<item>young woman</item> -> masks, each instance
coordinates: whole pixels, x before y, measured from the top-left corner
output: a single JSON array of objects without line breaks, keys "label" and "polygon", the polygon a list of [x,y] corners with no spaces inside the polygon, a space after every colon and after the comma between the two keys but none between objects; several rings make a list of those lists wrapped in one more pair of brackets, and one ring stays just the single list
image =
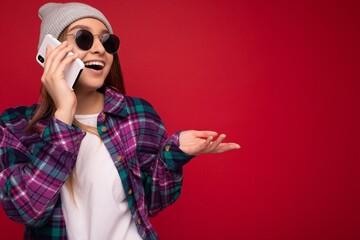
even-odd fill
[{"label": "young woman", "polygon": [[[223,143],[225,135],[210,131],[184,131],[168,136],[163,124],[152,106],[144,100],[127,96],[124,87],[117,52],[119,48],[119,40],[113,33],[111,26],[103,14],[96,9],[82,3],[68,3],[64,4],[48,3],[40,8],[39,15],[42,20],[39,47],[46,34],[52,34],[63,43],[54,49],[47,48],[44,71],[42,77],[42,101],[30,107],[19,107],[6,110],[0,119],[0,201],[9,218],[26,225],[24,239],[159,239],[148,218],[174,202],[179,196],[182,184],[182,166],[195,156],[206,153],[219,153],[240,148],[236,143]],[[64,79],[64,71],[78,57],[84,62],[85,66],[72,92]],[[75,52],[72,56],[66,57],[69,52]]]}]

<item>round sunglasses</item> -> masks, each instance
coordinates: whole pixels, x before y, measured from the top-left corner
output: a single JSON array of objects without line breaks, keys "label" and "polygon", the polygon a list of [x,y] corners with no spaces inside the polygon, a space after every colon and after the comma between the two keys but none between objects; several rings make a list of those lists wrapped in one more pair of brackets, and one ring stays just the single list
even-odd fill
[{"label": "round sunglasses", "polygon": [[98,36],[100,41],[102,44],[105,50],[110,54],[114,54],[119,50],[120,44],[120,40],[116,35],[112,34],[104,34],[100,36],[96,35],[94,35],[89,31],[82,29],[83,30],[79,30],[74,34],[70,34],[66,36],[73,36],[75,37],[75,41],[78,47],[83,50],[88,50],[92,47],[94,40],[94,36]]}]

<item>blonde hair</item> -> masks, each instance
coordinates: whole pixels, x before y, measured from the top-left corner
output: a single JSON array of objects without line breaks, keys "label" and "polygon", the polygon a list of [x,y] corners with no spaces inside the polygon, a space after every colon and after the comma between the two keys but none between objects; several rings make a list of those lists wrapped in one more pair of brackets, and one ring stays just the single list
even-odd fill
[{"label": "blonde hair", "polygon": [[[53,100],[46,90],[44,86],[41,86],[40,93],[40,99],[39,101],[33,117],[30,121],[26,130],[31,131],[41,132],[45,129],[40,129],[36,128],[36,124],[39,120],[47,118],[54,115],[56,108]],[[107,76],[102,87],[97,90],[103,94],[105,91],[105,87],[108,87],[122,94],[126,94],[124,82],[119,59],[116,52],[113,56],[113,62],[108,75]],[[100,137],[96,127],[89,126],[81,123],[78,120],[74,119],[73,124],[83,130],[97,135]],[[69,187],[70,193],[74,200],[74,183],[76,176],[74,168],[65,183]],[[67,28],[59,35],[59,41],[66,40]]]}]

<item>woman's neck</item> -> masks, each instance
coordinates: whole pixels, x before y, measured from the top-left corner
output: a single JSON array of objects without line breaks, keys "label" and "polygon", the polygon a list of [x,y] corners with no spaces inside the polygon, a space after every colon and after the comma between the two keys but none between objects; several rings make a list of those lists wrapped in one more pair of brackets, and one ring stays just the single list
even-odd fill
[{"label": "woman's neck", "polygon": [[77,99],[77,103],[76,114],[81,115],[93,114],[98,113],[102,111],[104,106],[104,96],[103,94],[96,91],[88,91],[90,92],[84,91],[75,91],[75,92]]}]

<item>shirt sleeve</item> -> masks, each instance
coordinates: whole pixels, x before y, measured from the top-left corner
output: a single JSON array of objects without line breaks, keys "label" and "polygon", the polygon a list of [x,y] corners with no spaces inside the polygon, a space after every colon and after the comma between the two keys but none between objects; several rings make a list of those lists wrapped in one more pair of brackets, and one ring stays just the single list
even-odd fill
[{"label": "shirt sleeve", "polygon": [[152,216],[156,215],[157,213],[177,200],[181,191],[183,180],[183,165],[190,161],[193,157],[181,151],[179,147],[179,138],[180,132],[177,132],[170,136],[169,137],[163,123],[153,108],[145,102],[144,108],[146,112],[145,119],[138,121],[142,123],[141,132],[138,144],[138,159],[141,170],[142,181],[143,183],[148,214]]},{"label": "shirt sleeve", "polygon": [[59,190],[69,175],[75,163],[81,140],[84,137],[85,133],[52,117],[45,128],[42,135],[33,133],[28,135],[24,132],[22,136],[17,132],[12,131],[12,126],[8,126],[1,122],[0,129],[0,202],[8,216],[12,219],[20,223],[35,227],[45,224],[52,211],[59,196]]}]

